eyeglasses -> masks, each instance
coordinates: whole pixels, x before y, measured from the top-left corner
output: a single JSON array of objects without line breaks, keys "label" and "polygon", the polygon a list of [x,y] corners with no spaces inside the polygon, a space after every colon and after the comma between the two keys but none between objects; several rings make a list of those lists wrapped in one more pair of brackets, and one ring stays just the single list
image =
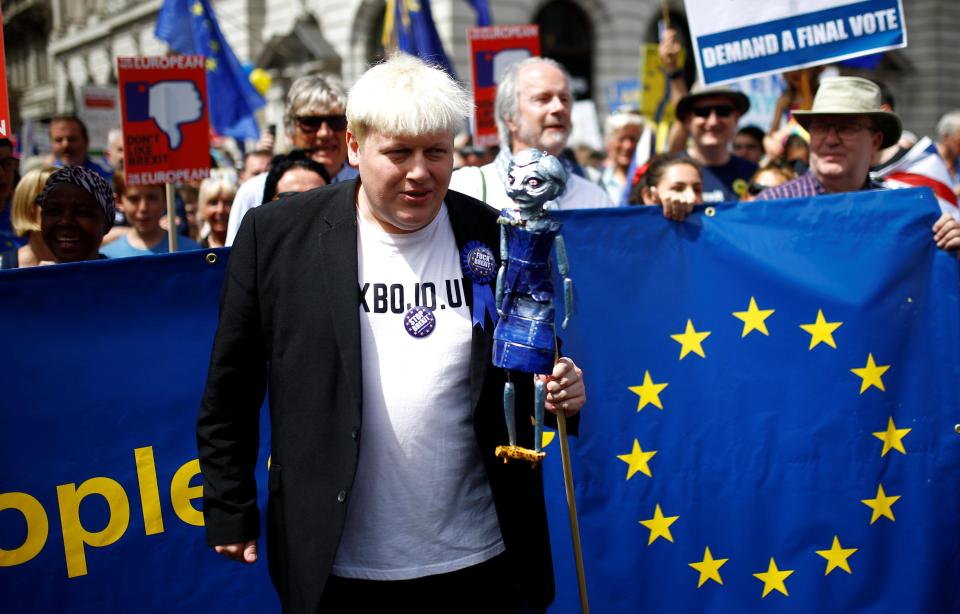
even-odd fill
[{"label": "eyeglasses", "polygon": [[727,118],[731,116],[734,111],[734,106],[726,104],[722,104],[720,105],[705,105],[691,108],[691,112],[699,118],[709,118],[711,112],[715,112],[718,118]]},{"label": "eyeglasses", "polygon": [[762,191],[770,186],[754,182],[750,182],[748,186],[747,191],[751,196],[755,196],[759,195]]},{"label": "eyeglasses", "polygon": [[841,139],[846,140],[852,139],[859,134],[861,130],[877,131],[875,127],[857,122],[852,122],[844,120],[818,120],[811,120],[809,131],[811,137],[823,138],[834,129]]},{"label": "eyeglasses", "polygon": [[302,192],[297,191],[285,191],[277,194],[275,199],[279,200],[293,196],[294,196]]},{"label": "eyeglasses", "polygon": [[347,126],[347,119],[345,115],[311,115],[297,116],[295,119],[300,129],[305,132],[311,132],[319,130],[325,122],[329,129],[334,132],[346,130]]}]

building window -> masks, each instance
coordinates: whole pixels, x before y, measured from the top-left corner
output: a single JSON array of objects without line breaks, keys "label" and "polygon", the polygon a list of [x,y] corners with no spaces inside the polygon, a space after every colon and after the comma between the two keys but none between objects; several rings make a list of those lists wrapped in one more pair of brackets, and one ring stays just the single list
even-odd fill
[{"label": "building window", "polygon": [[594,38],[591,21],[581,8],[568,0],[555,0],[544,5],[534,17],[534,22],[540,26],[541,48],[541,55],[555,60],[563,65],[571,75],[573,93],[576,100],[591,98],[593,89],[593,74],[592,59],[594,55]]}]

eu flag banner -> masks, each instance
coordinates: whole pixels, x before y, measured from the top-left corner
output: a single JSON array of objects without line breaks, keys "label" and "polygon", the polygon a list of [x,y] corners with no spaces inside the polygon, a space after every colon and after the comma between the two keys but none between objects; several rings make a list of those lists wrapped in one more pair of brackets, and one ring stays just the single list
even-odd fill
[{"label": "eu flag banner", "polygon": [[[960,604],[954,585],[960,574],[960,448],[958,387],[958,270],[956,257],[935,248],[930,229],[940,212],[930,190],[908,189],[701,208],[682,224],[664,220],[658,207],[560,213],[576,291],[576,317],[564,337],[564,352],[583,366],[589,396],[572,449],[589,598],[595,612],[957,612]],[[557,445],[550,445],[545,468],[558,593],[552,612],[579,612]]]},{"label": "eu flag banner", "polygon": [[[453,66],[444,50],[432,16],[429,0],[387,0],[385,11],[383,38],[384,47],[393,47],[405,53],[416,56],[431,64],[441,67],[456,79],[456,75]],[[478,16],[482,15],[477,4]]]},{"label": "eu flag banner", "polygon": [[158,14],[155,30],[156,37],[167,42],[171,49],[183,55],[206,55],[210,121],[218,134],[239,139],[256,139],[260,135],[253,112],[265,105],[265,101],[253,86],[222,33],[215,14],[208,0],[165,0]]},{"label": "eu flag banner", "polygon": [[[200,497],[202,489],[195,440],[195,423],[217,320],[217,307],[226,261],[226,249],[6,271],[0,274],[0,335],[8,350],[0,390],[0,590],[0,610],[7,612],[277,612],[280,607],[268,578],[265,558],[249,567],[226,560],[205,545]],[[264,444],[258,464],[259,478],[265,484],[267,451]]]}]

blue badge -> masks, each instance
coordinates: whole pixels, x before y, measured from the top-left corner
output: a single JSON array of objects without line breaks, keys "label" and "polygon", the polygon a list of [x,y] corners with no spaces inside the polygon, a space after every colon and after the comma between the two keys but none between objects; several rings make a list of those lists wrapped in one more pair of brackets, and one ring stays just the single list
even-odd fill
[{"label": "blue badge", "polygon": [[406,312],[404,319],[404,326],[406,330],[411,336],[420,338],[425,337],[432,333],[436,326],[436,317],[431,309],[425,306],[415,306]]},{"label": "blue badge", "polygon": [[495,279],[497,270],[496,260],[492,249],[479,241],[473,241],[466,244],[461,253],[461,264],[464,275],[472,281],[479,283],[489,283]]}]

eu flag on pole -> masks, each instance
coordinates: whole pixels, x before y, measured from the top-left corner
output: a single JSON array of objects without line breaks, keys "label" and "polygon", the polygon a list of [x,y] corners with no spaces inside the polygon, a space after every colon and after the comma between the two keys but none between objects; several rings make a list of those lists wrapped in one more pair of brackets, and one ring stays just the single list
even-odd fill
[{"label": "eu flag on pole", "polygon": [[492,20],[487,0],[468,0],[475,11],[477,15],[476,26],[479,27],[484,27],[492,24]]},{"label": "eu flag on pole", "polygon": [[[576,292],[576,315],[564,337],[564,351],[583,367],[590,395],[572,449],[589,599],[595,612],[958,612],[960,602],[954,583],[960,576],[960,409],[957,349],[960,338],[957,258],[934,247],[930,228],[940,213],[933,192],[909,189],[699,208],[684,224],[666,221],[657,207],[561,212]],[[545,472],[558,595],[551,612],[579,612],[557,445],[548,445]]]},{"label": "eu flag on pole", "polygon": [[429,0],[387,0],[383,36],[383,44],[385,48],[395,48],[405,53],[419,57],[427,62],[444,68],[452,77],[457,78],[452,65],[444,50],[432,17]]},{"label": "eu flag on pole", "polygon": [[219,134],[240,139],[256,139],[260,135],[254,116],[255,111],[266,103],[252,85],[221,31],[215,14],[208,0],[165,0],[158,14],[155,30],[157,38],[166,41],[173,51],[183,54],[201,54],[207,57],[207,70],[208,92],[216,94],[209,96],[210,120],[215,131]]}]

